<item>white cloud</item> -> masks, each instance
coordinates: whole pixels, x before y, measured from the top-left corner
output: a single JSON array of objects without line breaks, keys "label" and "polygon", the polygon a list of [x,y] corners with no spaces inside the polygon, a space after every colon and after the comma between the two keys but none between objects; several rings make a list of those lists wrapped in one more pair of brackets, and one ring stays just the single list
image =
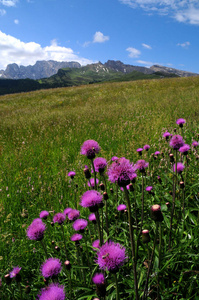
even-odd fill
[{"label": "white cloud", "polygon": [[6,10],[4,9],[0,9],[0,16],[4,16],[6,14]]},{"label": "white cloud", "polygon": [[46,60],[69,61],[78,61],[81,65],[85,65],[94,62],[88,59],[80,57],[76,54],[75,54],[71,48],[62,47],[57,44],[56,40],[52,41],[50,46],[43,47],[39,44],[34,42],[30,42],[26,43],[12,36],[6,34],[0,31],[0,69],[5,69],[8,64],[12,63],[16,63],[19,65],[23,65],[25,66],[34,64],[38,60]]},{"label": "white cloud", "polygon": [[19,0],[0,0],[0,4],[5,5],[3,6],[11,7],[15,6],[18,1]]},{"label": "white cloud", "polygon": [[93,43],[103,43],[109,40],[109,36],[104,36],[104,34],[99,31],[95,33],[93,39]]},{"label": "white cloud", "polygon": [[129,57],[134,58],[136,58],[140,56],[141,52],[137,49],[132,47],[129,47],[125,50],[129,52]]},{"label": "white cloud", "polygon": [[186,41],[188,42],[180,43],[178,43],[177,46],[182,46],[180,47],[187,48],[189,45],[190,47],[190,42]]},{"label": "white cloud", "polygon": [[199,1],[197,0],[118,0],[122,3],[128,5],[134,9],[136,8],[140,8],[142,9],[148,13],[157,13],[161,15],[168,15],[180,22],[191,23],[189,24],[199,25]]},{"label": "white cloud", "polygon": [[152,47],[151,46],[144,43],[142,43],[142,46],[147,49],[152,49]]},{"label": "white cloud", "polygon": [[14,22],[17,26],[19,24],[19,20],[17,19],[15,19]]},{"label": "white cloud", "polygon": [[149,67],[155,64],[157,64],[149,61],[137,60],[136,62],[140,64],[145,65],[147,67]]}]

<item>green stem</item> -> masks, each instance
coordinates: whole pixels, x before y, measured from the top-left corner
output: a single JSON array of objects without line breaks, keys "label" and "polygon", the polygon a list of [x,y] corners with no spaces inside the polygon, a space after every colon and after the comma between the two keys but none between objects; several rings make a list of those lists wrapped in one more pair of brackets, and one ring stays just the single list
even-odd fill
[{"label": "green stem", "polygon": [[130,202],[127,188],[125,185],[124,190],[127,203],[128,213],[129,231],[130,236],[131,248],[132,253],[133,267],[134,279],[135,297],[136,300],[139,300],[138,292],[138,288],[137,273],[136,266],[135,249],[135,245],[133,229],[132,223],[131,210]]},{"label": "green stem", "polygon": [[40,242],[44,250],[46,257],[47,259],[48,257],[46,246],[44,242],[43,241],[42,239]]},{"label": "green stem", "polygon": [[98,230],[98,234],[100,242],[100,246],[102,246],[103,242],[103,237],[102,236],[100,224],[99,212],[98,209],[95,213],[96,219]]},{"label": "green stem", "polygon": [[159,291],[160,293],[159,282],[159,274],[161,262],[161,256],[162,240],[162,229],[161,222],[159,222],[159,251],[158,266],[158,278],[157,293],[157,300],[161,299],[160,298]]},{"label": "green stem", "polygon": [[118,279],[117,278],[117,273],[114,274],[115,276],[116,290],[116,300],[120,300],[119,291]]},{"label": "green stem", "polygon": [[63,237],[64,245],[66,257],[67,260],[67,251],[65,238],[64,231],[63,224],[61,224],[62,233]]},{"label": "green stem", "polygon": [[94,177],[94,187],[96,191],[97,189],[96,176],[96,174],[93,160],[92,158],[91,161]]}]

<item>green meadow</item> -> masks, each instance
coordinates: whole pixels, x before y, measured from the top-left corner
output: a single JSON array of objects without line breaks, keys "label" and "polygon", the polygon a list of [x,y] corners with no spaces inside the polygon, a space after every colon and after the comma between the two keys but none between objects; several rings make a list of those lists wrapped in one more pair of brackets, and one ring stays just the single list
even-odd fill
[{"label": "green meadow", "polygon": [[[194,140],[199,142],[199,77],[192,77],[96,84],[76,87],[60,88],[0,96],[0,241],[0,275],[2,282],[0,289],[0,298],[5,299],[35,299],[45,284],[39,268],[46,258],[46,254],[39,241],[29,240],[26,235],[26,231],[33,219],[38,218],[42,209],[51,212],[46,222],[48,228],[44,239],[49,257],[58,257],[63,262],[65,261],[64,242],[59,225],[50,226],[54,213],[62,212],[67,207],[76,208],[76,204],[82,218],[88,219],[89,211],[79,205],[80,198],[88,188],[83,170],[86,164],[90,169],[90,161],[79,152],[84,141],[91,139],[97,141],[101,148],[99,156],[106,158],[109,165],[113,156],[125,157],[134,163],[141,158],[135,149],[150,144],[149,152],[143,154],[142,158],[149,162],[148,172],[144,179],[144,189],[142,178],[138,175],[136,192],[131,194],[132,215],[134,216],[134,202],[137,206],[137,216],[141,218],[141,198],[147,185],[156,186],[154,195],[144,194],[145,204],[143,226],[151,230],[151,241],[147,247],[140,241],[137,259],[138,287],[140,299],[142,300],[156,228],[150,218],[149,209],[152,204],[160,204],[164,214],[162,225],[162,242],[161,267],[159,261],[158,242],[154,247],[154,263],[150,270],[148,299],[199,299],[198,287],[199,281],[199,259],[198,255],[199,243],[198,233],[199,225],[199,169],[198,162],[199,148],[192,150],[186,163],[189,167],[186,177],[186,186],[184,194],[178,185],[181,178],[173,175],[172,166],[169,161],[169,155],[172,150],[161,135],[166,131],[183,136],[189,146]],[[65,288],[66,296],[70,299],[94,299],[97,295],[91,277],[99,271],[91,243],[96,239],[97,231],[92,223],[88,229],[81,245],[82,257],[77,259],[76,246],[69,240],[74,231],[71,224],[68,220],[64,226],[65,239],[72,267],[70,271],[63,268],[58,280]],[[118,274],[119,295],[116,291],[116,285],[112,274],[106,273],[107,285],[107,294],[100,299],[135,299],[133,274],[128,234],[128,220],[123,216],[119,216],[116,206],[125,202],[124,193],[107,180],[109,224],[110,228],[109,237],[104,226],[104,240],[112,239],[126,247],[129,259]],[[168,249],[171,210],[164,203],[169,202],[172,207],[173,197],[177,197],[172,230],[172,249]],[[21,266],[21,283],[12,280],[8,285],[5,281],[5,276],[16,266]],[[176,123],[178,118],[184,118],[186,123],[182,131]],[[76,171],[75,179],[71,180],[67,175],[69,171]],[[157,150],[164,154],[155,160],[153,153]],[[173,184],[176,179],[176,195],[172,196]],[[182,214],[182,197],[185,201],[185,214]],[[140,238],[134,229],[135,243]],[[158,175],[163,179],[161,185],[157,180]],[[56,252],[54,245],[58,245],[61,250]],[[103,213],[100,212],[103,224]],[[109,192],[111,187],[115,193]]]}]

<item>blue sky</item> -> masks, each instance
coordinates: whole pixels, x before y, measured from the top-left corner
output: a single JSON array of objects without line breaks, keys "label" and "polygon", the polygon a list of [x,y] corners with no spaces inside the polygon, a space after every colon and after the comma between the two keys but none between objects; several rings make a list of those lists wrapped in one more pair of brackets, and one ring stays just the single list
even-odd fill
[{"label": "blue sky", "polygon": [[32,65],[38,60],[77,61],[83,65],[100,61],[104,63],[108,60],[119,60],[127,64],[151,67],[154,63],[187,71],[199,73],[199,0],[0,0],[0,69],[5,69],[9,63],[16,63],[20,65]]}]

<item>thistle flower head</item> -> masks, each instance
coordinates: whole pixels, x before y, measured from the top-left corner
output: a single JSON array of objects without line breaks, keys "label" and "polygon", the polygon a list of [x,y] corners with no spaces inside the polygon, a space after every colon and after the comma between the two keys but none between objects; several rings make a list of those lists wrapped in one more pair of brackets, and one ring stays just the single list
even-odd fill
[{"label": "thistle flower head", "polygon": [[154,155],[158,156],[159,154],[160,156],[160,151],[155,151]]},{"label": "thistle flower head", "polygon": [[90,221],[95,222],[96,221],[96,217],[94,213],[91,213],[88,218],[89,220]]},{"label": "thistle flower head", "polygon": [[[99,239],[94,241],[94,242],[92,243],[92,247],[94,248],[93,250],[96,251],[96,249],[100,249],[100,240]],[[97,248],[95,249],[95,248]]]},{"label": "thistle flower head", "polygon": [[179,152],[184,153],[182,154],[187,154],[190,149],[190,146],[188,144],[184,144],[183,146],[179,148]]},{"label": "thistle flower head", "polygon": [[167,130],[164,134],[163,132],[163,136],[167,141],[171,135]]},{"label": "thistle flower head", "polygon": [[78,231],[83,232],[86,227],[88,224],[87,220],[81,219],[76,219],[78,220],[74,221],[73,226],[74,230]]},{"label": "thistle flower head", "polygon": [[[178,162],[177,165],[177,173],[182,173],[185,167],[183,164],[184,163]],[[173,167],[174,173],[176,169],[175,163]]]},{"label": "thistle flower head", "polygon": [[149,163],[144,160],[138,160],[135,165],[135,168],[139,170],[140,172],[144,172],[145,170],[149,165]]},{"label": "thistle flower head", "polygon": [[[94,188],[95,186],[95,179],[94,178],[90,178],[87,184],[89,185],[87,186]],[[99,181],[96,177],[96,184],[100,183],[99,182]]]},{"label": "thistle flower head", "polygon": [[62,268],[60,260],[58,258],[54,258],[50,257],[52,258],[47,259],[42,265],[40,270],[43,277],[48,278],[56,277],[61,271]]},{"label": "thistle flower head", "polygon": [[151,210],[151,217],[154,221],[158,222],[162,222],[163,220],[163,216],[162,214],[160,205],[156,204],[154,205],[152,205]]},{"label": "thistle flower head", "polygon": [[65,297],[64,286],[56,284],[57,283],[53,283],[51,284],[45,288],[43,288],[38,296],[38,300],[63,300],[67,299]]},{"label": "thistle flower head", "polygon": [[97,207],[97,205],[101,204],[103,199],[102,195],[97,191],[93,190],[88,190],[90,191],[87,191],[82,195],[80,204],[82,207],[86,207],[91,209],[91,210]]},{"label": "thistle flower head", "polygon": [[65,209],[63,213],[67,216],[73,209],[69,207]]},{"label": "thistle flower head", "polygon": [[75,233],[77,234],[72,235],[70,239],[71,239],[71,241],[75,242],[79,242],[83,237],[81,234]]},{"label": "thistle flower head", "polygon": [[116,156],[114,156],[110,159],[113,161],[119,160],[118,159],[118,157]]},{"label": "thistle flower head", "polygon": [[64,213],[56,213],[58,214],[54,215],[53,220],[54,223],[58,223],[59,225],[63,224],[64,220],[65,222],[66,216]]},{"label": "thistle flower head", "polygon": [[49,217],[49,212],[45,210],[43,211],[41,211],[39,216],[40,216],[41,219],[47,219],[48,215]]},{"label": "thistle flower head", "polygon": [[93,276],[92,280],[94,284],[99,285],[104,285],[105,283],[105,278],[103,274],[101,273],[97,273]]},{"label": "thistle flower head", "polygon": [[183,127],[183,123],[184,125],[186,123],[185,119],[181,118],[179,118],[178,120],[177,118],[176,124],[180,126],[181,127]]},{"label": "thistle flower head", "polygon": [[21,267],[17,267],[19,266],[15,267],[14,267],[12,271],[10,273],[10,278],[12,278],[16,277],[19,273],[21,269]]},{"label": "thistle flower head", "polygon": [[173,149],[178,150],[180,149],[180,147],[184,146],[185,143],[182,136],[180,135],[176,135],[172,136],[172,137],[170,141],[170,145]]},{"label": "thistle flower head", "polygon": [[123,211],[127,208],[125,204],[119,204],[121,205],[117,206],[117,210],[119,211]]},{"label": "thistle flower head", "polygon": [[195,147],[199,146],[199,143],[197,141],[193,141],[192,144],[193,147]]},{"label": "thistle flower head", "polygon": [[27,232],[27,236],[30,240],[34,240],[41,241],[43,239],[45,228],[46,230],[46,226],[39,217],[33,220],[33,221],[27,229],[26,234]]},{"label": "thistle flower head", "polygon": [[151,186],[147,186],[146,189],[146,191],[151,192],[151,190],[154,188]]},{"label": "thistle flower head", "polygon": [[114,273],[118,271],[120,267],[122,267],[127,257],[125,253],[125,248],[120,245],[119,243],[115,243],[111,241],[109,241],[102,245],[97,253],[97,264],[99,265],[100,269],[107,270]]},{"label": "thistle flower head", "polygon": [[72,209],[68,214],[68,218],[70,221],[74,221],[79,217],[80,213],[80,211],[75,209]]},{"label": "thistle flower head", "polygon": [[84,142],[81,148],[81,154],[87,156],[88,159],[94,159],[96,154],[99,153],[100,149],[100,147],[98,143],[94,140],[88,140]]},{"label": "thistle flower head", "polygon": [[118,186],[125,186],[129,184],[132,179],[135,172],[135,168],[134,168],[132,163],[127,159],[123,157],[124,158],[120,158],[116,161],[115,161],[109,166],[108,171],[108,175],[109,179],[112,183],[116,182],[120,185]]},{"label": "thistle flower head", "polygon": [[75,177],[76,173],[74,171],[70,171],[68,174],[68,176],[72,179]]},{"label": "thistle flower head", "polygon": [[95,171],[100,173],[100,174],[104,173],[105,169],[107,165],[107,163],[106,159],[101,157],[98,157],[94,159],[94,165]]},{"label": "thistle flower head", "polygon": [[145,144],[143,148],[146,152],[147,151],[150,149],[150,145],[146,144],[146,146]]}]

